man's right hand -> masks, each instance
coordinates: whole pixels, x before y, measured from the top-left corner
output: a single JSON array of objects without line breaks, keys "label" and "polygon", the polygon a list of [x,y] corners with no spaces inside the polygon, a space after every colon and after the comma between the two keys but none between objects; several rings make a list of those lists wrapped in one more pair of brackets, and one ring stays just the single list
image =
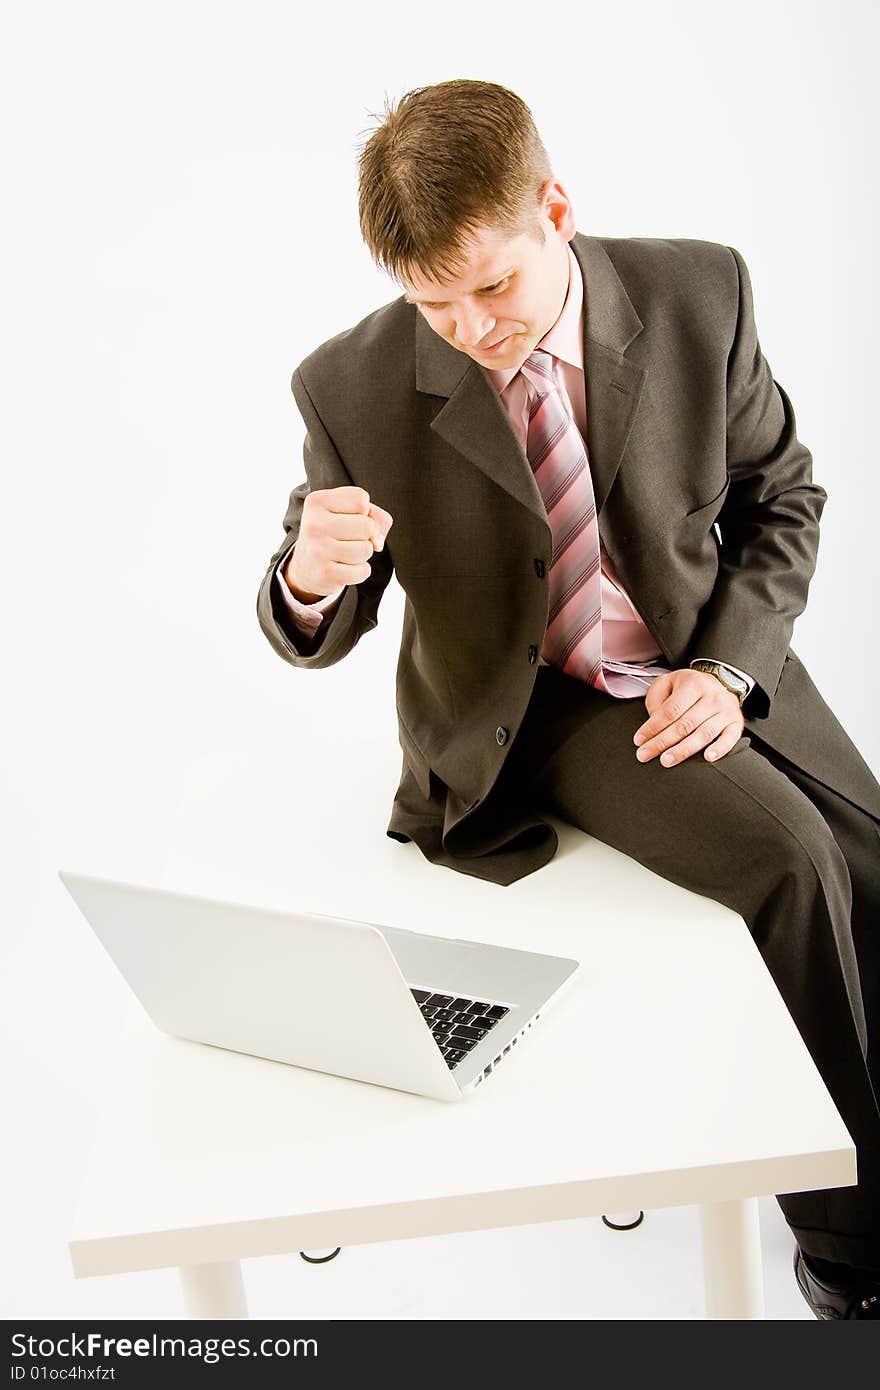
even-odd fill
[{"label": "man's right hand", "polygon": [[356,485],[312,491],[305,496],[298,537],[283,573],[286,582],[295,598],[305,603],[313,602],[343,585],[360,584],[370,576],[371,570],[368,562],[373,553],[382,549],[393,520],[389,512],[370,502],[369,493]]}]

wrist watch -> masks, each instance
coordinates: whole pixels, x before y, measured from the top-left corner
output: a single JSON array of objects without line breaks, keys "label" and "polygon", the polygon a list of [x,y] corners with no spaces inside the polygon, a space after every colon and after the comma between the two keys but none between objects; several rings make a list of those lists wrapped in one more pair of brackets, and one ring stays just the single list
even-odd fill
[{"label": "wrist watch", "polygon": [[737,696],[741,707],[749,691],[749,686],[747,681],[729,666],[707,659],[698,659],[691,663],[691,668],[711,673],[730,691]]}]

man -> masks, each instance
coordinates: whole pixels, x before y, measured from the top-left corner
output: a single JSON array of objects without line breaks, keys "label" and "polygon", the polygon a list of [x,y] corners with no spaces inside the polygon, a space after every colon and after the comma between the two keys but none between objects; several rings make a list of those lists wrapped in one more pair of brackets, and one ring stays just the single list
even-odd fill
[{"label": "man", "polygon": [[370,252],[406,292],[310,353],[293,373],[292,390],[306,424],[305,481],[294,489],[258,598],[259,623],[274,649],[294,666],[321,668],[340,660],[372,626],[392,571],[407,595],[396,689],[403,765],[387,835],[416,842],[430,862],[506,885],[539,868],[556,852],[557,834],[537,812],[547,809],[681,885],[724,903],[743,916],[858,1147],[859,1186],[778,1197],[794,1235],[797,1282],[817,1317],[880,1317],[880,1117],[872,1083],[877,1031],[880,786],[788,644],[815,566],[825,492],[811,481],[811,454],[796,438],[793,406],[760,352],[748,268],[734,247],[692,239],[602,238],[582,235],[523,101],[499,85],[458,80],[410,92],[364,145],[360,168],[360,226]]}]

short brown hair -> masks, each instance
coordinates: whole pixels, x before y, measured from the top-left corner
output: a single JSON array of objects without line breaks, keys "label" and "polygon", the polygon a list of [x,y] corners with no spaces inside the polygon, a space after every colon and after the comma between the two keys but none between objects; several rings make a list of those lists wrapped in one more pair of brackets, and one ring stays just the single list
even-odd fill
[{"label": "short brown hair", "polygon": [[515,93],[493,82],[457,79],[408,91],[395,107],[386,98],[384,119],[362,148],[359,161],[359,219],[361,233],[375,263],[397,280],[413,271],[437,282],[458,277],[465,265],[467,241],[477,227],[488,226],[509,237],[524,233],[542,242],[546,236],[538,214],[543,188],[552,175],[552,166],[527,105]]}]

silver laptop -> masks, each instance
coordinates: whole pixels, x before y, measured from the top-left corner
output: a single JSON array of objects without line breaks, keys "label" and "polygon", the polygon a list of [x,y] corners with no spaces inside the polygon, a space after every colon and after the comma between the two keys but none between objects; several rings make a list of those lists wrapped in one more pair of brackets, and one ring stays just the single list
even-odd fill
[{"label": "silver laptop", "polygon": [[442,937],[319,914],[272,910],[59,870],[59,877],[154,1023],[164,1032],[214,1046],[447,1101],[462,1099],[507,1059],[578,971],[578,961],[521,950]]}]

